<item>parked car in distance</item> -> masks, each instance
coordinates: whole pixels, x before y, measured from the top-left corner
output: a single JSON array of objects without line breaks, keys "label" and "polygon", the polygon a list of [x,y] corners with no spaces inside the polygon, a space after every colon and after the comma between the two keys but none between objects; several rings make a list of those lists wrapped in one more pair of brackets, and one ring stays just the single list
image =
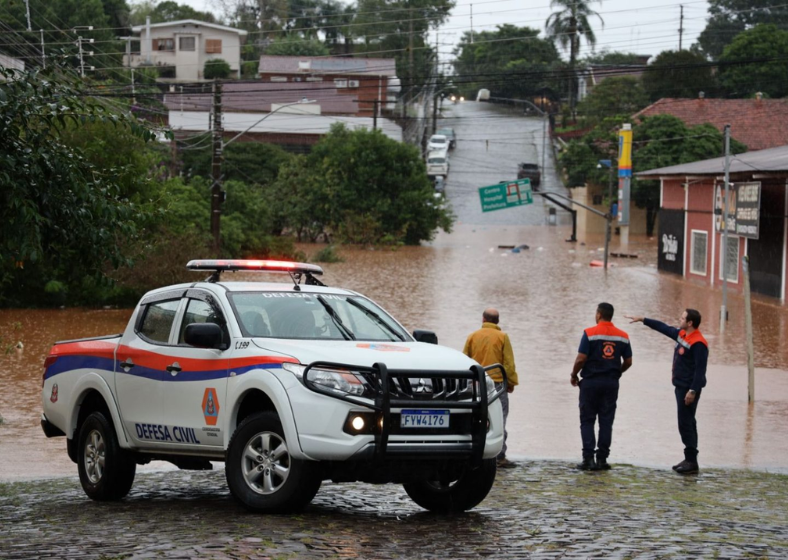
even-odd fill
[{"label": "parked car in distance", "polygon": [[478,91],[477,96],[477,102],[485,101],[489,101],[490,97],[490,91],[487,89],[483,88]]},{"label": "parked car in distance", "polygon": [[439,134],[435,134],[430,137],[427,148],[428,152],[431,151],[448,150],[449,146],[449,139],[445,135]]},{"label": "parked car in distance", "polygon": [[441,135],[445,136],[448,140],[449,144],[449,149],[453,149],[456,145],[456,136],[453,128],[448,127],[442,128],[437,130],[436,135]]},{"label": "parked car in distance", "polygon": [[445,149],[445,150],[429,152],[427,158],[427,176],[432,179],[439,176],[444,177],[448,175],[449,167],[449,162],[448,155]]},{"label": "parked car in distance", "polygon": [[541,172],[537,164],[525,163],[520,163],[518,166],[517,179],[523,179],[527,178],[530,179],[532,190],[537,190],[540,185],[541,176]]}]

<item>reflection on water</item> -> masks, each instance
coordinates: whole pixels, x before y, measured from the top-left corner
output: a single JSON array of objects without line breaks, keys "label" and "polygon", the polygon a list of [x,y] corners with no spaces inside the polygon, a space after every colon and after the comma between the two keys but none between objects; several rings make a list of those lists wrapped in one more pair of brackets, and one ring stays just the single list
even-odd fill
[{"label": "reflection on water", "polygon": [[[324,265],[326,284],[353,289],[373,298],[411,330],[418,327],[436,331],[441,344],[461,349],[467,335],[480,326],[482,309],[491,305],[501,311],[501,327],[510,334],[522,383],[512,396],[510,445],[513,455],[577,459],[580,451],[576,390],[569,385],[569,375],[583,328],[592,326],[596,304],[606,300],[616,307],[615,323],[631,334],[635,364],[622,381],[611,460],[665,466],[680,460],[681,446],[675,425],[675,404],[669,379],[673,342],[641,325],[627,325],[623,314],[641,314],[676,324],[683,307],[695,307],[704,315],[701,328],[710,344],[709,387],[704,391],[699,408],[701,463],[709,465],[788,469],[788,443],[783,435],[788,425],[788,349],[785,345],[788,311],[771,300],[756,297],[753,306],[757,374],[755,407],[747,407],[747,380],[742,297],[729,295],[730,322],[724,335],[719,335],[720,292],[656,271],[656,242],[636,237],[628,252],[640,255],[637,259],[618,260],[608,273],[587,263],[601,257],[602,237],[587,245],[565,243],[567,229],[544,227],[460,227],[452,235],[442,234],[429,246],[387,250],[343,249],[344,262]],[[0,310],[0,333],[4,344],[21,340],[25,347],[0,357],[0,414],[7,420],[0,428],[0,478],[77,472],[65,455],[63,438],[46,440],[38,425],[42,363],[51,344],[56,340],[116,333],[124,329],[131,310]],[[519,254],[497,249],[498,244],[530,246]],[[306,253],[315,253],[319,247],[305,246]]]}]

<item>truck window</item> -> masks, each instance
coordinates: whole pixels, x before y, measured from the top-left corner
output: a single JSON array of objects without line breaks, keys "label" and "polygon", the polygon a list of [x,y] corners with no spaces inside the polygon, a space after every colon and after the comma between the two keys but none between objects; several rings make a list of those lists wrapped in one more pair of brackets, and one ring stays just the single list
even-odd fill
[{"label": "truck window", "polygon": [[167,344],[177,310],[180,303],[178,299],[149,304],[146,309],[144,318],[140,326],[139,334],[150,341],[163,344]]}]

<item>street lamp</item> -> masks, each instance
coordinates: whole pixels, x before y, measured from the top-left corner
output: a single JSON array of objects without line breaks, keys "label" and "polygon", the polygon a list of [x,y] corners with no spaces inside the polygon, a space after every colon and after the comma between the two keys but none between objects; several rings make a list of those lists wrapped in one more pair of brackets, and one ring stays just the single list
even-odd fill
[{"label": "street lamp", "polygon": [[607,167],[609,170],[609,207],[608,211],[605,215],[606,221],[606,230],[604,256],[604,268],[606,272],[608,268],[609,252],[609,247],[611,236],[611,223],[613,219],[613,213],[612,209],[613,201],[613,162],[609,159],[602,160],[598,160],[597,168]]},{"label": "street lamp", "polygon": [[305,104],[316,103],[316,100],[310,100],[305,97],[298,101],[281,105],[274,110],[268,113],[249,127],[243,131],[239,133],[231,139],[223,144],[223,147],[225,147],[234,141],[241,136],[248,132],[264,120],[270,116],[283,109],[288,107],[300,104]]}]

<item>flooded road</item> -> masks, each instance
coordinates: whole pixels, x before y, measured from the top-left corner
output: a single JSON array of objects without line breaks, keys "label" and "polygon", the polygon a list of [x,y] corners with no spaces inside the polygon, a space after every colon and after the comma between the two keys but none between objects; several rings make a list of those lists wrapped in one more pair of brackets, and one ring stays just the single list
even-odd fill
[{"label": "flooded road", "polygon": [[[326,284],[357,290],[377,301],[407,327],[435,330],[441,344],[461,350],[468,334],[480,326],[482,309],[493,305],[501,311],[501,327],[510,334],[521,382],[511,399],[509,451],[513,457],[579,460],[581,451],[576,388],[570,387],[569,376],[583,329],[592,325],[597,302],[608,301],[616,307],[615,323],[631,335],[635,364],[622,380],[610,462],[666,467],[682,459],[670,373],[673,342],[642,325],[628,325],[623,314],[647,315],[676,325],[684,307],[696,307],[703,316],[701,329],[710,343],[708,382],[698,409],[701,467],[739,467],[788,471],[788,310],[767,298],[754,298],[756,404],[747,404],[747,378],[742,297],[732,293],[728,304],[731,319],[724,335],[719,334],[720,293],[656,271],[656,242],[633,236],[629,249],[640,258],[620,261],[607,272],[588,266],[591,260],[600,258],[601,236],[573,244],[565,243],[570,231],[566,226],[528,225],[544,223],[545,210],[536,205],[483,214],[478,211],[479,200],[468,179],[462,191],[452,174],[447,187],[448,198],[461,220],[453,234],[440,233],[430,245],[393,250],[341,249],[345,262],[324,265]],[[0,432],[0,476],[2,480],[76,474],[76,467],[66,458],[64,438],[45,439],[39,425],[42,364],[51,344],[58,340],[117,333],[124,329],[131,310],[0,310]],[[490,125],[498,130],[522,129],[524,119],[507,118]],[[469,116],[497,115],[497,109],[466,104]],[[498,249],[498,245],[529,245],[520,254]],[[502,161],[490,152],[483,152],[489,165]],[[516,173],[516,159],[506,162],[507,174]],[[466,144],[458,131],[458,154]],[[303,246],[312,255],[322,246]],[[479,180],[484,181],[495,175],[494,171]],[[455,128],[462,131],[462,116]]]}]

